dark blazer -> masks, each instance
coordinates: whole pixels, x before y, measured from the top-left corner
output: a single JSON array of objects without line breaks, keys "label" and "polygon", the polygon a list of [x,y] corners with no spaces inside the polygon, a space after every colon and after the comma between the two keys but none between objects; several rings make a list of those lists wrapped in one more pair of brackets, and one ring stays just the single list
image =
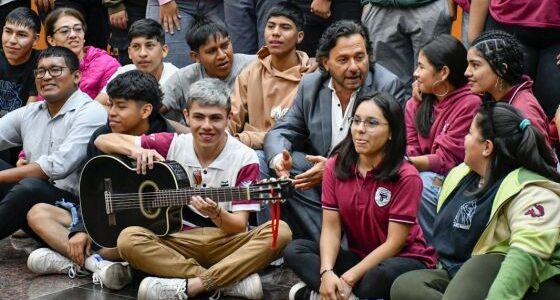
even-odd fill
[{"label": "dark blazer", "polygon": [[[332,127],[331,112],[332,90],[327,87],[331,76],[326,76],[320,72],[316,72],[302,76],[292,107],[271,129],[265,137],[264,150],[268,161],[285,149],[290,152],[297,151],[312,155],[328,156],[331,150],[331,135]],[[363,85],[356,98],[369,91],[382,91],[394,96],[402,107],[404,106],[404,85],[395,74],[378,64],[373,64]]]}]

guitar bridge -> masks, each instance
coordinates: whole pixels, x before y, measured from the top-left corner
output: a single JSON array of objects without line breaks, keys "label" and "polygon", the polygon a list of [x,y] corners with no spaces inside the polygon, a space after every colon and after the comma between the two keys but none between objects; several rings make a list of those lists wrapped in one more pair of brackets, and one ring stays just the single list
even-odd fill
[{"label": "guitar bridge", "polygon": [[116,221],[115,216],[113,211],[112,198],[112,186],[111,179],[109,178],[105,178],[104,180],[105,190],[104,194],[105,198],[106,214],[107,212],[108,220],[108,224],[114,226],[116,225]]}]

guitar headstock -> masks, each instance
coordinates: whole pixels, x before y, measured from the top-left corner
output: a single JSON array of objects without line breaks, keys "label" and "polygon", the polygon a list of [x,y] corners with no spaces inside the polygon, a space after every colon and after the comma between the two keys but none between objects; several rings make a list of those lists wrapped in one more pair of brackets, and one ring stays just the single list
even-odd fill
[{"label": "guitar headstock", "polygon": [[285,201],[289,197],[290,197],[293,191],[293,184],[291,180],[282,178],[278,179],[274,178],[260,180],[258,183],[253,184],[249,187],[251,196],[250,199],[259,201],[268,202]]}]

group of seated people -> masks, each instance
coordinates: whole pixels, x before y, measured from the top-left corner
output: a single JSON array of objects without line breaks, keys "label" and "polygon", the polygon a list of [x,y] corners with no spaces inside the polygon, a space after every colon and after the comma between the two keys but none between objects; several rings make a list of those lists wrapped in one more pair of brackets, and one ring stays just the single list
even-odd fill
[{"label": "group of seated people", "polygon": [[[30,253],[27,267],[36,274],[63,273],[71,277],[91,275],[94,282],[110,289],[121,289],[133,280],[133,269],[148,274],[140,283],[138,299],[184,299],[204,294],[215,300],[225,295],[261,300],[263,292],[258,272],[279,258],[302,280],[290,289],[288,299],[554,299],[560,292],[560,189],[556,149],[559,129],[554,118],[550,123],[532,91],[532,80],[523,74],[523,53],[516,37],[501,31],[486,31],[476,38],[468,49],[452,35],[437,35],[418,52],[411,99],[405,99],[405,86],[395,74],[374,61],[368,30],[359,21],[340,20],[323,31],[314,60],[295,48],[304,38],[302,13],[291,3],[280,3],[269,11],[264,34],[265,46],[255,55],[234,54],[227,30],[219,21],[204,17],[194,18],[185,34],[193,64],[180,69],[162,61],[168,52],[162,25],[144,18],[130,26],[128,52],[133,64],[121,67],[104,51],[84,46],[85,23],[79,12],[66,8],[54,10],[46,19],[47,37],[50,47],[40,53],[31,49],[38,37],[38,16],[27,8],[18,8],[8,15],[2,36],[4,59],[12,65],[32,69],[34,91],[25,93],[23,103],[0,118],[0,150],[21,146],[17,167],[0,159],[0,220],[0,240],[21,229],[44,245]],[[295,189],[283,204],[264,205],[256,200],[220,201],[195,195],[183,209],[183,229],[161,236],[142,226],[130,226],[120,232],[114,248],[104,248],[92,241],[80,214],[79,177],[84,163],[102,153],[129,157],[139,174],[148,174],[157,161],[172,160],[181,164],[193,188],[243,187],[274,176],[290,181]],[[189,133],[179,134],[180,124],[188,126]]]}]

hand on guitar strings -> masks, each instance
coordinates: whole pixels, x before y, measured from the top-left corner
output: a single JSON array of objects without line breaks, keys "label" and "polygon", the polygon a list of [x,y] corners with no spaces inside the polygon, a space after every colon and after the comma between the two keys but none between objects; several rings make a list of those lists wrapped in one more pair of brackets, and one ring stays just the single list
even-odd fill
[{"label": "hand on guitar strings", "polygon": [[215,202],[212,199],[208,198],[203,198],[199,196],[193,196],[191,199],[191,205],[193,205],[198,211],[204,215],[208,216],[210,219],[214,219],[220,215],[221,211],[221,207]]},{"label": "hand on guitar strings", "polygon": [[145,175],[147,173],[147,169],[152,169],[154,161],[163,161],[166,159],[156,151],[152,149],[147,149],[139,148],[134,152],[132,153],[131,158],[136,159],[137,165],[136,170],[137,174],[141,174]]}]

